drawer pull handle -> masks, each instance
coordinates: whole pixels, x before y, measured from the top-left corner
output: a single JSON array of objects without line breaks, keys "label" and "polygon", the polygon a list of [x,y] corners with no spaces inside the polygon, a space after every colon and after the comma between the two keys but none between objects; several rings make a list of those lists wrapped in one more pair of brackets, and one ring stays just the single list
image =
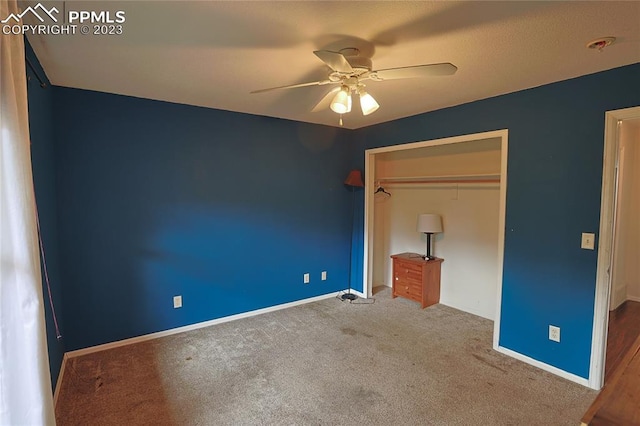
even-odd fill
[{"label": "drawer pull handle", "polygon": [[395,280],[398,281],[399,279],[399,277],[395,277]]}]

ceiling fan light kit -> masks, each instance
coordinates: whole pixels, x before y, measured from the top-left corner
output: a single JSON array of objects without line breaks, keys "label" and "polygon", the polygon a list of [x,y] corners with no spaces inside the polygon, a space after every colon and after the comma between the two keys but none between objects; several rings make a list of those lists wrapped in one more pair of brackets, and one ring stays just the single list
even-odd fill
[{"label": "ceiling fan light kit", "polygon": [[350,89],[345,86],[336,94],[331,103],[330,107],[335,113],[342,114],[350,112],[352,104]]},{"label": "ceiling fan light kit", "polygon": [[376,100],[361,87],[359,90],[360,104],[363,115],[367,116],[368,115],[376,111],[380,107]]},{"label": "ceiling fan light kit", "polygon": [[[327,79],[314,82],[303,83],[257,90],[250,93],[261,93],[273,90],[332,84],[341,84],[341,89],[335,88],[328,92],[312,110],[314,112],[324,109],[329,106],[331,110],[340,115],[351,112],[352,103],[352,93],[358,94],[363,115],[367,116],[376,111],[380,106],[372,96],[364,90],[365,86],[361,81],[368,80],[379,82],[387,80],[397,79],[451,75],[457,71],[457,67],[450,63],[442,63],[393,68],[381,70],[373,70],[371,58],[360,56],[360,51],[356,48],[348,47],[336,52],[325,50],[312,52],[330,68]],[[339,122],[342,124],[342,117]]]}]

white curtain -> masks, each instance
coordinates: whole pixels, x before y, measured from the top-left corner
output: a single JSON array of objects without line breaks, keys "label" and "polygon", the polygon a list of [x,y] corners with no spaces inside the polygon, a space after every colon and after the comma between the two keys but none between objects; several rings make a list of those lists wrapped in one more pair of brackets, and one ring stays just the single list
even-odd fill
[{"label": "white curtain", "polygon": [[[23,36],[0,34],[0,280],[0,425],[6,426],[30,425],[51,425],[55,424],[46,340],[33,185],[30,153],[24,43]],[[18,12],[16,0],[0,0],[0,16],[2,20],[10,13]]]}]

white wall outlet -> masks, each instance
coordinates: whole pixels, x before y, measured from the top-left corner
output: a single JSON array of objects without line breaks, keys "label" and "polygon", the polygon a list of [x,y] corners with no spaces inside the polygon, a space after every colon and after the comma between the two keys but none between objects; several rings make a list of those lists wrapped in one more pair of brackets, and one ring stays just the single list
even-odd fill
[{"label": "white wall outlet", "polygon": [[173,307],[176,308],[181,308],[182,306],[182,296],[180,295],[173,297]]},{"label": "white wall outlet", "polygon": [[560,327],[549,325],[549,340],[555,341],[556,342],[560,342]]},{"label": "white wall outlet", "polygon": [[306,285],[307,284],[310,282],[310,275],[309,273],[305,273],[303,276],[303,281]]},{"label": "white wall outlet", "polygon": [[327,271],[322,271],[321,274],[321,280],[325,281],[327,278]]},{"label": "white wall outlet", "polygon": [[582,233],[581,246],[582,249],[586,249],[593,250],[595,249],[595,234],[593,233]]}]

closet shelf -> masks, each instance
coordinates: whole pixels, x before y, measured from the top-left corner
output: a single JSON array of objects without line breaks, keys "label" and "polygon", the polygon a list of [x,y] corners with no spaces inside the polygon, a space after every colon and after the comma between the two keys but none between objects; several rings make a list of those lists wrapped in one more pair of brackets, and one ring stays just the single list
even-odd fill
[{"label": "closet shelf", "polygon": [[429,183],[500,183],[500,174],[469,174],[467,175],[451,175],[429,176],[397,177],[386,177],[375,180],[379,184],[383,184],[387,185],[392,184],[406,184]]}]

